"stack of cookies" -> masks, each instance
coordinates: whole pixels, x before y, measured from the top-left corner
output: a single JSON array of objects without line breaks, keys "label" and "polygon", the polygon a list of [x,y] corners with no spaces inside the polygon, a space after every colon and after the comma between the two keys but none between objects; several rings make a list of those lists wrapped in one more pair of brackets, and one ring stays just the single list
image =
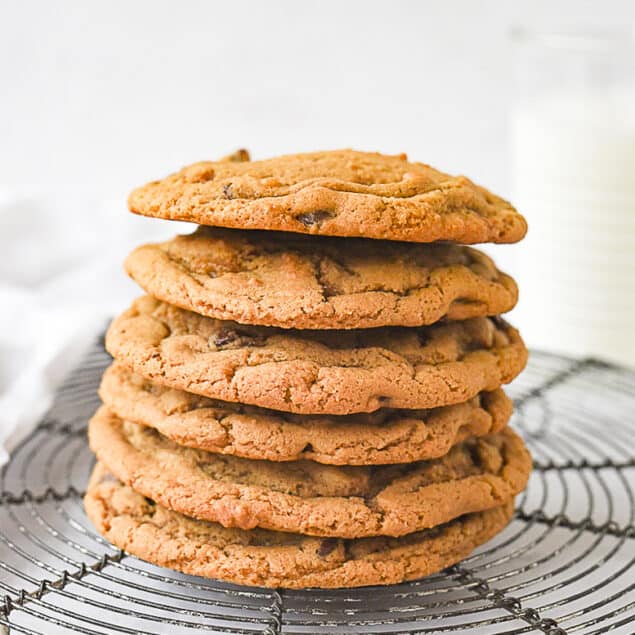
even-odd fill
[{"label": "stack of cookies", "polygon": [[303,154],[253,162],[244,150],[218,162],[198,163],[134,191],[129,202],[134,213],[201,224],[193,234],[138,248],[126,260],[127,273],[148,293],[112,322],[105,342],[115,361],[105,374],[99,391],[103,404],[89,424],[90,444],[98,459],[85,500],[87,514],[100,532],[112,543],[145,560],[184,572],[243,584],[273,587],[346,587],[395,583],[425,576],[457,562],[504,527],[511,517],[514,497],[525,487],[532,461],[520,438],[507,425],[513,405],[501,388],[523,369],[528,354],[517,331],[498,316],[515,305],[518,288],[486,255],[464,245],[477,242],[514,242],[524,237],[526,222],[508,203],[463,177],[453,177],[404,157],[348,151]]}]

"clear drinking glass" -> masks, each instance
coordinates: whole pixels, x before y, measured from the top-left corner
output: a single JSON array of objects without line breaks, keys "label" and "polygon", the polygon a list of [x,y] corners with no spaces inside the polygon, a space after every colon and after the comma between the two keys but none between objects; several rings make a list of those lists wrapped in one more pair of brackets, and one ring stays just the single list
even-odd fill
[{"label": "clear drinking glass", "polygon": [[517,93],[512,115],[513,201],[529,220],[528,239],[518,248],[518,280],[522,296],[516,314],[518,323],[530,346],[578,355],[589,355],[635,366],[635,65],[633,41],[627,33],[549,33],[514,31]]}]

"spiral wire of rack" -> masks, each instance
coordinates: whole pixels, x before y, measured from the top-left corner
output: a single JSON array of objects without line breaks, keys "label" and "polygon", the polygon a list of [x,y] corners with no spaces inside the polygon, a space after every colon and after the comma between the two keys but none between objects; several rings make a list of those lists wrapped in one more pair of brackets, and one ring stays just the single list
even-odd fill
[{"label": "spiral wire of rack", "polygon": [[86,442],[86,423],[98,404],[96,388],[109,359],[100,340],[62,387],[49,413],[17,449],[0,475],[0,634],[170,634],[196,632],[241,635],[379,634],[410,635],[429,633],[546,633],[550,635],[615,633],[632,634],[635,630],[635,496],[635,372],[591,359],[578,360],[534,351],[526,372],[509,388],[517,408],[512,424],[523,434],[535,458],[535,469],[527,489],[517,500],[515,516],[505,531],[460,563],[424,580],[393,586],[343,590],[278,591],[243,587],[186,575],[151,565],[116,549],[96,533],[82,510],[82,494],[94,461]]}]

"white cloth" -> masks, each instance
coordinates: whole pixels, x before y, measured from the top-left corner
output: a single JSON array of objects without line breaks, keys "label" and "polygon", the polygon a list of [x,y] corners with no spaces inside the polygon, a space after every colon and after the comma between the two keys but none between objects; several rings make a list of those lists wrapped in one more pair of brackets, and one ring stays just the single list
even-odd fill
[{"label": "white cloth", "polygon": [[126,211],[123,197],[116,203],[98,202],[79,192],[58,192],[53,196],[30,192],[8,192],[0,190],[0,466],[8,460],[8,453],[34,426],[50,406],[56,389],[67,374],[79,361],[89,345],[111,317],[126,306],[132,298],[142,293],[126,276],[122,267],[123,258],[136,244],[168,237],[176,233],[190,230],[191,226],[136,217]]}]

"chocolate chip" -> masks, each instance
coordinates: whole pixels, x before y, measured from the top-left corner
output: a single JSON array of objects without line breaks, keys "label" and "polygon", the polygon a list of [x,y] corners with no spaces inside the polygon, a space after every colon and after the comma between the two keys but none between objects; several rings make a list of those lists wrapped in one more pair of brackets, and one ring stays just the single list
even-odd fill
[{"label": "chocolate chip", "polygon": [[233,197],[232,184],[230,183],[226,184],[223,188],[223,192],[226,198],[231,200]]},{"label": "chocolate chip", "polygon": [[317,552],[319,556],[323,558],[328,556],[330,554],[337,548],[338,544],[338,540],[334,538],[327,538],[322,541],[319,547]]},{"label": "chocolate chip", "polygon": [[310,227],[316,225],[320,225],[326,220],[331,218],[335,215],[329,211],[321,210],[316,210],[318,211],[298,215],[295,219],[307,227]]},{"label": "chocolate chip", "polygon": [[417,336],[420,346],[425,347],[430,341],[430,335],[428,331],[424,330],[420,330],[417,332]]},{"label": "chocolate chip", "polygon": [[484,458],[479,446],[473,443],[468,443],[463,446],[466,448],[472,462],[475,466],[479,468],[483,466],[483,458]]},{"label": "chocolate chip", "polygon": [[225,346],[236,341],[239,337],[237,331],[231,330],[227,330],[225,331],[220,331],[216,337],[214,341],[215,345],[219,347]]},{"label": "chocolate chip", "polygon": [[510,327],[509,323],[501,317],[497,315],[495,316],[491,316],[490,319],[499,330],[503,330],[505,331],[509,329]]},{"label": "chocolate chip", "polygon": [[259,346],[263,345],[265,340],[264,336],[254,335],[234,329],[221,329],[214,339],[214,345],[218,348],[226,348],[231,346],[235,347],[244,346]]}]

